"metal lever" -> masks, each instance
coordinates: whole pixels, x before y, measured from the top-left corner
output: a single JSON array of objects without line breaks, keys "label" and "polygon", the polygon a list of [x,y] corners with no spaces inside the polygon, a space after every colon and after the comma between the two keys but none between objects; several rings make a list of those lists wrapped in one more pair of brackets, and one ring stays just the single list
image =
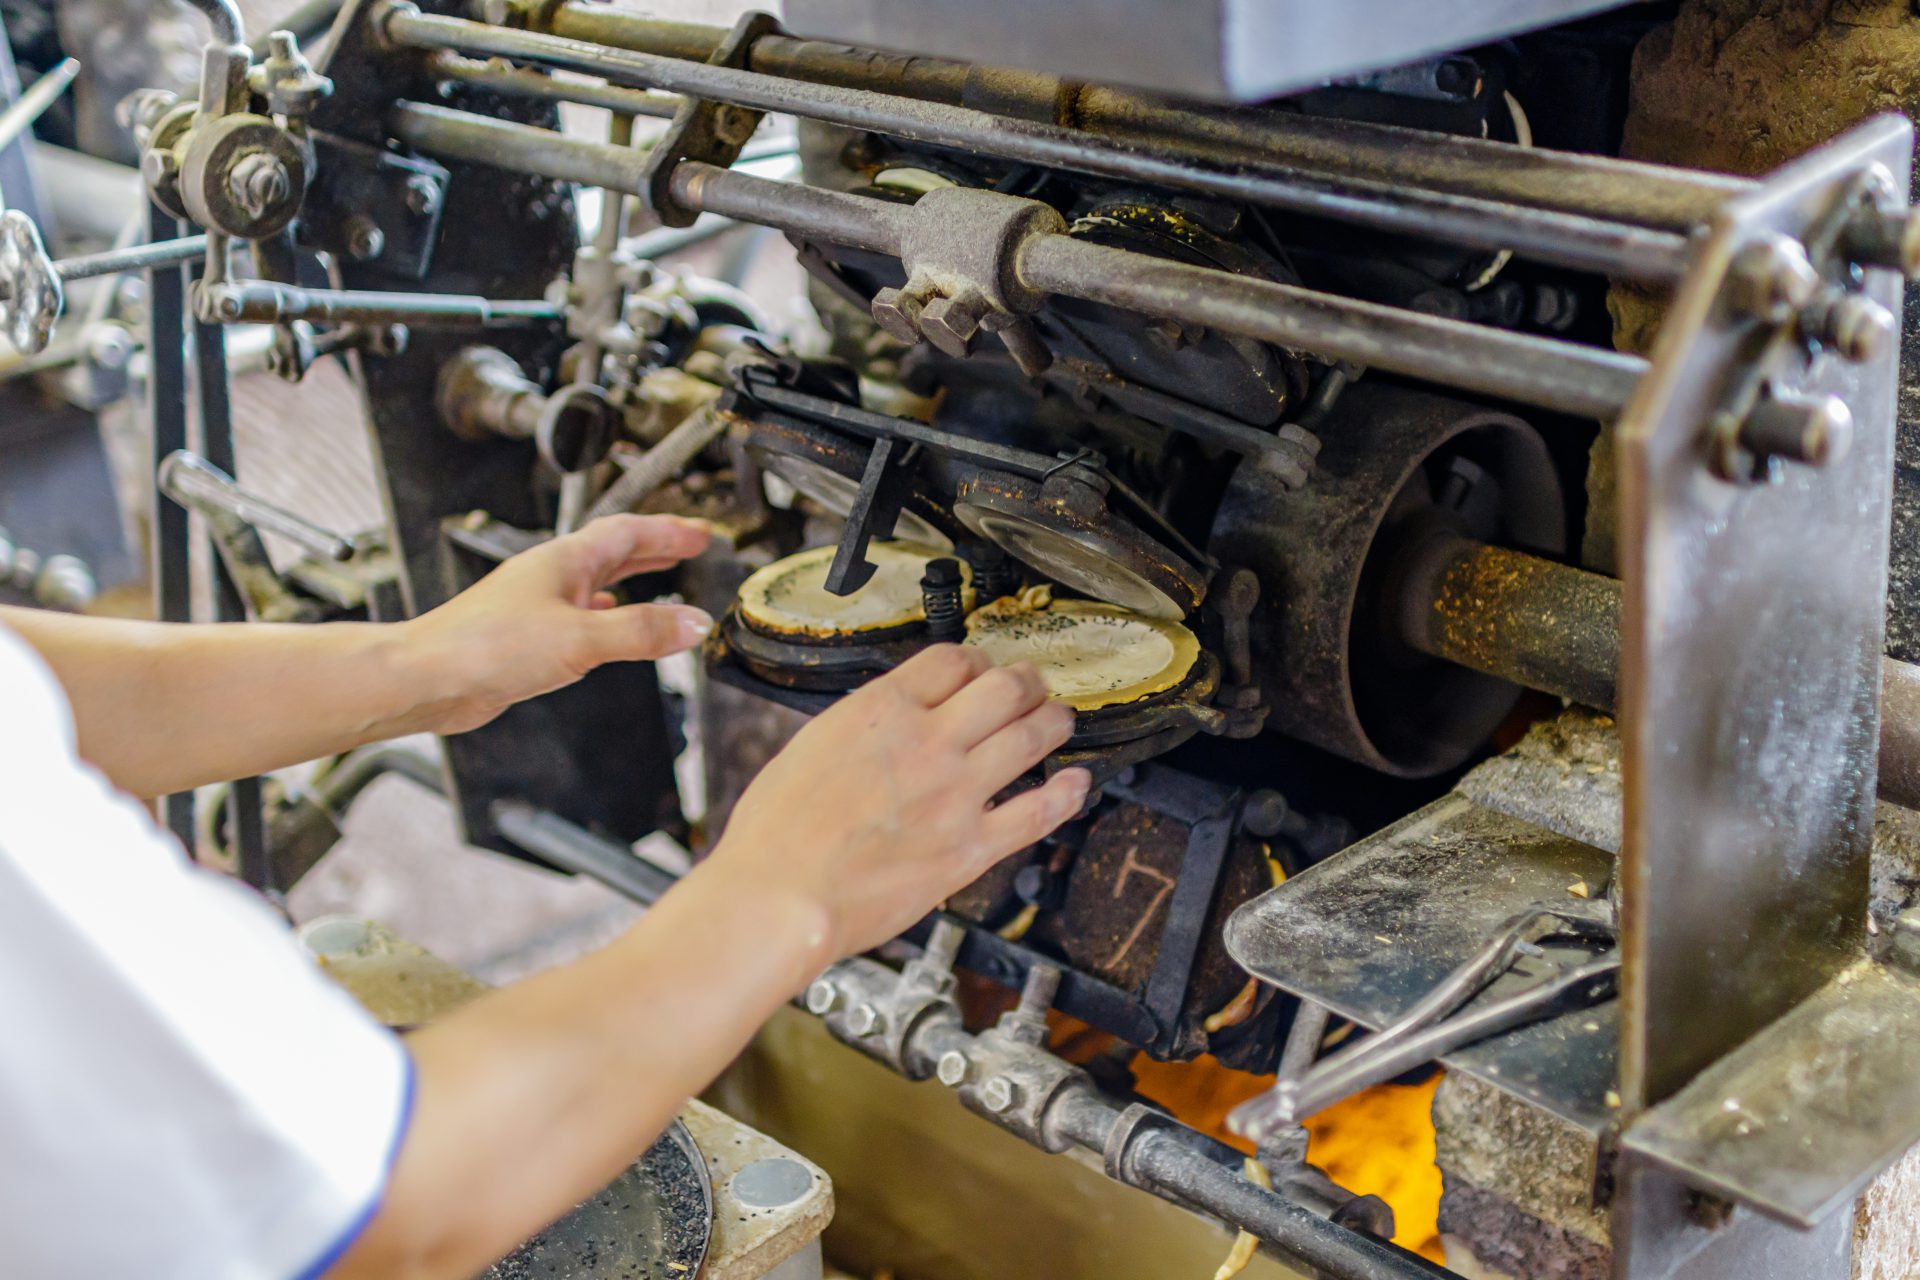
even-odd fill
[{"label": "metal lever", "polygon": [[[1337,1101],[1464,1046],[1569,1009],[1590,1006],[1615,995],[1620,967],[1615,928],[1607,902],[1599,901],[1586,913],[1544,905],[1520,914],[1395,1021],[1357,1043],[1311,1065],[1289,1045],[1288,1060],[1272,1090],[1239,1106],[1227,1118],[1230,1129],[1258,1142]],[[1544,956],[1538,942],[1550,936],[1568,935],[1607,946],[1582,964],[1552,967],[1547,974],[1514,991],[1470,1008],[1469,1004],[1522,961]]]},{"label": "metal lever", "polygon": [[81,68],[77,59],[67,58],[43,74],[24,90],[16,100],[0,112],[0,151],[9,146],[42,115],[76,78]]},{"label": "metal lever", "polygon": [[290,539],[311,555],[336,561],[350,560],[359,549],[354,539],[341,537],[241,489],[232,478],[202,457],[185,450],[177,450],[165,457],[157,471],[160,490],[170,499],[205,516],[226,516]]}]

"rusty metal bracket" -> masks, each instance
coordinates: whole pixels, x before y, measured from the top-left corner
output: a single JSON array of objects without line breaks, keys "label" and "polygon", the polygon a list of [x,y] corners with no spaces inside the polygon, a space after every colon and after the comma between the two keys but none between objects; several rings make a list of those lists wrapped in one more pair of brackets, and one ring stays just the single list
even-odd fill
[{"label": "rusty metal bracket", "polygon": [[[689,96],[684,99],[664,134],[651,147],[643,174],[645,201],[664,227],[691,227],[699,212],[681,205],[671,194],[672,174],[681,161],[694,160],[729,168],[734,163],[758,127],[764,113],[730,104]],[[753,45],[761,36],[780,31],[778,19],[764,12],[747,12],[739,20],[706,60],[711,65],[744,68]]]}]

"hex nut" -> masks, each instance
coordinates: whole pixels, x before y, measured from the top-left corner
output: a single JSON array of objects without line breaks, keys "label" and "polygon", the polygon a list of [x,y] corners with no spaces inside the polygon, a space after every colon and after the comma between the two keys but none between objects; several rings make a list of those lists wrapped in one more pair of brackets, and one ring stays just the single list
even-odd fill
[{"label": "hex nut", "polygon": [[416,174],[406,182],[405,203],[410,212],[422,216],[430,215],[439,208],[442,192],[439,183],[426,174]]},{"label": "hex nut", "polygon": [[951,1088],[956,1088],[966,1080],[971,1068],[971,1064],[965,1053],[959,1050],[951,1050],[941,1056],[936,1065],[936,1077],[940,1083]]},{"label": "hex nut", "polygon": [[980,1091],[979,1098],[985,1109],[994,1114],[1002,1114],[1011,1108],[1018,1099],[1018,1087],[1007,1076],[997,1076],[987,1081]]},{"label": "hex nut", "polygon": [[878,1010],[872,1004],[862,1003],[854,1008],[847,1017],[847,1025],[850,1031],[857,1036],[865,1037],[875,1034],[881,1029],[882,1019]]},{"label": "hex nut", "polygon": [[1789,236],[1775,234],[1750,244],[1736,253],[1728,274],[1729,298],[1735,308],[1743,314],[1770,324],[1782,324],[1813,300],[1821,278],[1809,260],[1804,246]]},{"label": "hex nut", "polygon": [[919,316],[919,329],[926,339],[945,354],[957,358],[968,355],[975,339],[981,331],[983,321],[993,308],[986,296],[974,290],[966,290],[955,296],[944,296],[929,302]]},{"label": "hex nut", "polygon": [[915,345],[922,340],[918,325],[924,306],[923,300],[915,294],[899,288],[887,287],[877,291],[870,304],[870,312],[876,324],[891,337],[906,345]]},{"label": "hex nut", "polygon": [[378,258],[385,248],[384,233],[370,218],[359,214],[348,223],[347,249],[350,256],[359,261],[367,261]]},{"label": "hex nut", "polygon": [[815,981],[808,987],[805,997],[805,1006],[808,1011],[816,1016],[823,1017],[832,1012],[839,1002],[840,994],[838,987],[832,982],[823,978]]},{"label": "hex nut", "polygon": [[1858,363],[1874,360],[1884,353],[1897,336],[1899,326],[1888,309],[1873,299],[1858,293],[1846,292],[1831,301],[1824,311],[1818,337],[1845,360]]}]

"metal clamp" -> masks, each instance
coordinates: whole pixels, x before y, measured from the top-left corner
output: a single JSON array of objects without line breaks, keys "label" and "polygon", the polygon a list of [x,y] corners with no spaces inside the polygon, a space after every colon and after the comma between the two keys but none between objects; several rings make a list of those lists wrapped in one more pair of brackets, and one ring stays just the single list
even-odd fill
[{"label": "metal clamp", "polygon": [[[667,129],[651,148],[643,175],[645,200],[664,227],[681,228],[692,226],[700,211],[684,207],[671,194],[672,173],[683,160],[694,160],[730,168],[758,127],[764,113],[735,105],[690,96],[684,99]],[[751,12],[744,14],[707,59],[709,65],[744,68],[753,44],[762,36],[780,31],[778,20],[768,13]]]}]

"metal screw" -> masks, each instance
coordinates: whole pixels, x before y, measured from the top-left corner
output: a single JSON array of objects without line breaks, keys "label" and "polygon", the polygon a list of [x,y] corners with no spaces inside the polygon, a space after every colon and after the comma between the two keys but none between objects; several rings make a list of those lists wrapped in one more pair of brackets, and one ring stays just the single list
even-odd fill
[{"label": "metal screw", "polygon": [[823,978],[815,981],[808,987],[805,998],[805,1005],[808,1011],[816,1016],[824,1017],[838,1005],[840,998],[840,991],[834,983]]},{"label": "metal screw", "polygon": [[419,174],[410,178],[406,185],[405,199],[406,207],[414,214],[424,216],[432,214],[439,206],[441,197],[441,186],[429,175]]},{"label": "metal screw", "polygon": [[268,152],[262,151],[242,156],[235,164],[229,175],[229,190],[235,201],[251,218],[260,219],[288,198],[292,190],[291,175],[279,158]]},{"label": "metal screw", "polygon": [[854,1008],[848,1016],[847,1021],[848,1028],[857,1036],[865,1037],[876,1033],[881,1028],[881,1017],[877,1009],[872,1004],[862,1003]]},{"label": "metal screw", "polygon": [[1839,289],[1828,291],[1803,323],[1805,332],[1851,362],[1866,362],[1874,359],[1884,352],[1897,334],[1897,323],[1887,308],[1865,294]]},{"label": "metal screw", "polygon": [[1006,1076],[997,1076],[987,1081],[980,1091],[979,1097],[982,1104],[988,1111],[994,1114],[1004,1113],[1014,1105],[1018,1098],[1018,1087]]},{"label": "metal screw", "polygon": [[960,1050],[951,1050],[941,1056],[936,1065],[936,1077],[940,1083],[951,1088],[957,1087],[966,1081],[971,1067],[970,1059]]},{"label": "metal screw", "polygon": [[1749,245],[1735,255],[1728,277],[1729,300],[1741,313],[1772,324],[1783,323],[1811,302],[1821,280],[1808,258],[1804,246],[1789,236],[1774,234]]},{"label": "metal screw", "polygon": [[877,325],[890,336],[907,345],[916,345],[921,339],[918,323],[924,307],[924,299],[913,292],[901,288],[887,287],[879,290],[871,301],[870,312]]},{"label": "metal screw", "polygon": [[1854,429],[1847,403],[1835,396],[1807,397],[1769,394],[1761,398],[1740,428],[1739,442],[1762,458],[1778,457],[1816,467],[1840,460],[1849,449]]},{"label": "metal screw", "polygon": [[928,341],[947,355],[959,358],[969,354],[974,340],[982,329],[982,322],[994,309],[985,295],[975,290],[965,290],[957,295],[940,297],[927,304],[919,318],[919,329]]},{"label": "metal screw", "polygon": [[349,221],[347,246],[349,255],[358,261],[368,261],[379,257],[384,250],[384,233],[372,220],[364,215],[358,215]]}]

